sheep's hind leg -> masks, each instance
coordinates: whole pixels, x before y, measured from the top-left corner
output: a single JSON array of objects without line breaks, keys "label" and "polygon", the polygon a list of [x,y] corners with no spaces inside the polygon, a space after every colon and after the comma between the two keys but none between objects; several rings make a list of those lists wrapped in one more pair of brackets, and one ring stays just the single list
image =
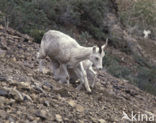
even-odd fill
[{"label": "sheep's hind leg", "polygon": [[85,71],[83,66],[81,62],[80,65],[75,68],[75,72],[78,78],[80,78],[81,82],[80,84],[77,88],[79,91],[81,89],[83,84],[85,84],[85,87],[88,92],[91,92],[91,90],[88,83],[87,75],[86,71]]},{"label": "sheep's hind leg", "polygon": [[39,63],[39,70],[38,68],[39,72],[42,72],[42,74],[44,70],[43,69],[44,67],[43,66],[45,57],[46,57],[45,53],[42,52],[40,48],[40,50],[37,54],[37,56],[36,56]]},{"label": "sheep's hind leg", "polygon": [[44,70],[44,65],[43,67],[44,61],[44,59],[39,59],[39,72],[45,73],[43,72]]},{"label": "sheep's hind leg", "polygon": [[84,81],[81,74],[82,74],[80,70],[79,66],[75,68],[74,71],[78,79],[79,78],[80,79],[80,83],[77,87],[76,89],[79,90],[81,89],[83,84],[84,84]]}]

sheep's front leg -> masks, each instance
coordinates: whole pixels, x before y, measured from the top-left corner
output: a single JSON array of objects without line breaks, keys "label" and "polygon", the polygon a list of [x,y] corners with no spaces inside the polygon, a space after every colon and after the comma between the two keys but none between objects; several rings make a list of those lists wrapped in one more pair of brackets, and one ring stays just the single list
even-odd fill
[{"label": "sheep's front leg", "polygon": [[89,69],[92,73],[96,75],[97,73],[97,72],[93,70],[92,66],[90,67],[89,68]]},{"label": "sheep's front leg", "polygon": [[54,61],[51,61],[51,67],[54,77],[54,78],[57,82],[58,80],[60,84],[61,83],[67,82],[68,86],[69,84],[69,74],[68,73],[66,64],[61,64],[56,61],[52,60]]},{"label": "sheep's front leg", "polygon": [[92,89],[95,85],[96,80],[97,76],[97,72],[92,69],[94,68],[90,67],[89,68],[89,72],[91,76],[93,81],[92,81],[91,85]]},{"label": "sheep's front leg", "polygon": [[78,85],[77,89],[80,89],[84,83],[85,85],[85,87],[88,92],[91,92],[91,90],[88,83],[87,74],[85,70],[84,69],[82,62],[80,62],[79,67],[78,65],[75,69],[75,72],[78,78],[79,77],[81,81],[81,82],[79,86]]},{"label": "sheep's front leg", "polygon": [[51,72],[53,73],[54,77],[55,77],[58,71],[60,65],[59,64],[56,60],[51,60],[50,65]]},{"label": "sheep's front leg", "polygon": [[69,86],[70,81],[69,83],[70,78],[69,75],[67,68],[67,65],[65,64],[61,64],[60,67],[60,71],[61,69],[64,75],[68,86]]}]

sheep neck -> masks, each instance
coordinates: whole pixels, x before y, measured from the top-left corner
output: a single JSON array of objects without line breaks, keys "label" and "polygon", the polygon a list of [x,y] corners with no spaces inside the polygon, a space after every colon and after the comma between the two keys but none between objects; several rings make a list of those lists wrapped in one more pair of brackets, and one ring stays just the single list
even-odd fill
[{"label": "sheep neck", "polygon": [[82,47],[77,48],[77,50],[74,57],[75,57],[75,58],[78,63],[84,60],[89,59],[92,52],[92,47],[84,47],[80,46]]}]

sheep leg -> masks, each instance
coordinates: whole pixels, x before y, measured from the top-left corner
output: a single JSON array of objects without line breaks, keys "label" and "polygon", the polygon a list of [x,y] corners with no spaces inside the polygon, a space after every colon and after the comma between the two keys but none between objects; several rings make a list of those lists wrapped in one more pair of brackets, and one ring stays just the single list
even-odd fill
[{"label": "sheep leg", "polygon": [[59,81],[59,83],[61,83],[60,76],[59,71],[60,73],[59,65],[60,67],[59,63],[54,60],[51,60],[50,64],[50,68],[53,75],[54,80]]},{"label": "sheep leg", "polygon": [[43,59],[39,59],[39,71],[43,73],[43,66],[44,60]]},{"label": "sheep leg", "polygon": [[85,71],[82,63],[80,61],[80,65],[75,68],[75,72],[78,77],[80,78],[81,82],[79,86],[77,88],[78,90],[81,89],[82,85],[85,84],[85,87],[88,92],[91,92],[91,90],[88,83],[87,75],[86,71]]},{"label": "sheep leg", "polygon": [[59,81],[59,83],[67,82],[67,85],[69,85],[69,74],[68,73],[66,64],[61,64],[56,60],[51,60],[51,69],[53,73],[54,77],[55,80],[58,81]]},{"label": "sheep leg", "polygon": [[55,60],[51,60],[50,64],[50,68],[54,76],[56,76],[57,72],[56,72],[59,68],[60,65],[58,64],[60,63]]},{"label": "sheep leg", "polygon": [[63,77],[64,75],[66,80],[68,87],[70,82],[68,81],[70,80],[69,75],[67,68],[67,65],[65,64],[61,64],[60,66],[60,70],[61,70],[63,71],[60,71],[64,73]]},{"label": "sheep leg", "polygon": [[84,83],[81,81],[81,82],[76,89],[79,90],[81,89]]},{"label": "sheep leg", "polygon": [[82,76],[82,71],[81,73],[80,65],[78,66],[74,69],[74,71],[77,77],[80,81],[80,83],[78,87],[75,89],[80,90],[81,89],[83,84],[84,84],[84,80]]},{"label": "sheep leg", "polygon": [[95,85],[96,80],[97,76],[97,72],[92,69],[94,68],[90,67],[89,69],[89,73],[93,80],[91,84],[92,89]]},{"label": "sheep leg", "polygon": [[92,76],[92,80],[93,80],[91,84],[92,89],[95,85],[97,78],[96,80],[97,76],[94,74],[90,75]]},{"label": "sheep leg", "polygon": [[94,74],[97,74],[97,72],[92,69],[94,68],[90,67],[89,66],[89,70]]},{"label": "sheep leg", "polygon": [[41,48],[39,52],[38,52],[36,56],[38,61],[39,61],[39,71],[42,72],[43,72],[43,66],[44,60],[46,56],[46,55],[42,49]]}]

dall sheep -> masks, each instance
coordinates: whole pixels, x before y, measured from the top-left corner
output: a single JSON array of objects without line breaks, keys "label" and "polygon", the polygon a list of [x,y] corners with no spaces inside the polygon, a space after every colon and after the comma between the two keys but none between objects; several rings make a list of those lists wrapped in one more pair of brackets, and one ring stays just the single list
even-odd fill
[{"label": "dall sheep", "polygon": [[151,31],[149,30],[144,30],[143,32],[145,40],[146,39],[147,39],[151,33]]},{"label": "dall sheep", "polygon": [[[86,71],[87,75],[87,79],[89,80],[89,85],[93,88],[95,84],[95,83],[97,80],[97,72],[95,71],[94,70],[92,66],[93,66],[93,63],[89,60],[86,60],[82,61],[83,66],[85,71]],[[74,73],[72,69],[69,73],[70,73],[71,77],[71,78],[79,80],[78,79],[80,78],[77,78],[77,77]],[[80,90],[82,86],[83,83],[81,82],[79,86],[77,88]]]},{"label": "dall sheep", "polygon": [[[42,61],[46,56],[49,56],[52,61],[60,65],[61,65],[62,69],[66,74],[67,81],[69,84],[69,76],[67,68],[72,68],[76,74],[79,79],[80,77],[81,82],[83,82],[87,91],[90,92],[91,92],[91,90],[88,83],[87,75],[86,71],[85,71],[81,61],[88,59],[90,60],[97,69],[102,69],[102,60],[105,54],[104,50],[105,50],[107,43],[102,46],[96,47],[98,46],[88,47],[84,47],[79,45],[74,39],[67,35],[59,31],[53,30],[49,30],[49,31],[45,33],[41,41],[40,49],[38,54],[38,58]],[[40,64],[42,63],[41,61]]]}]

